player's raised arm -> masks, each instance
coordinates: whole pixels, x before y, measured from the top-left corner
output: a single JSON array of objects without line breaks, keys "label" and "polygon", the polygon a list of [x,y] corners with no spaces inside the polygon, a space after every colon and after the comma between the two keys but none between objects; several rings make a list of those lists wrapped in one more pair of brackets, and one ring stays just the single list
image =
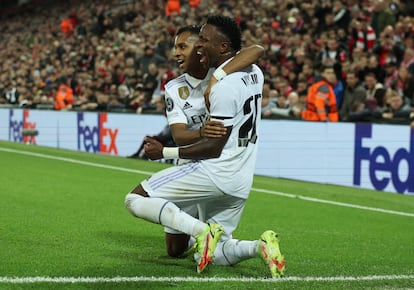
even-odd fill
[{"label": "player's raised arm", "polygon": [[[208,97],[212,86],[216,84],[217,82],[228,74],[241,70],[246,67],[257,62],[264,54],[265,50],[262,46],[256,44],[250,46],[246,48],[241,49],[239,53],[235,55],[233,59],[229,62],[222,68],[216,69],[211,78],[208,86],[205,91],[204,96]],[[208,99],[206,97],[206,102]]]},{"label": "player's raised arm", "polygon": [[246,48],[241,49],[239,53],[235,55],[233,59],[225,65],[222,69],[225,74],[222,76],[219,74],[220,68],[216,69],[213,75],[218,81],[226,75],[240,70],[248,66],[257,62],[264,54],[264,48],[261,46],[256,44],[250,46]]}]

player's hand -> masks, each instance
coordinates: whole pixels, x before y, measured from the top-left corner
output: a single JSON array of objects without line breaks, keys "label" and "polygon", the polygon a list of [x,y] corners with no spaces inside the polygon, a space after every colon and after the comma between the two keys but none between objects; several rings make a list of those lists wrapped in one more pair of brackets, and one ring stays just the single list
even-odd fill
[{"label": "player's hand", "polygon": [[144,138],[145,145],[144,143],[144,150],[147,157],[151,160],[156,160],[161,159],[163,158],[163,154],[162,154],[164,146],[160,142],[153,138],[147,136],[147,137]]},{"label": "player's hand", "polygon": [[227,130],[224,126],[223,122],[217,121],[215,121],[208,119],[206,123],[201,129],[201,135],[202,137],[211,138],[220,138],[226,135],[227,131]]}]

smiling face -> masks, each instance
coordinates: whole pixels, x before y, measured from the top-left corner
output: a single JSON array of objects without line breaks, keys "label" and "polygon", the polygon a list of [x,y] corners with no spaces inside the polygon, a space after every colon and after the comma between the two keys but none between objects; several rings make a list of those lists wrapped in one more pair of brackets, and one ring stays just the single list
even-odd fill
[{"label": "smiling face", "polygon": [[200,62],[208,67],[215,67],[218,65],[218,61],[220,54],[220,48],[222,44],[222,38],[220,33],[220,36],[215,26],[208,24],[202,26],[199,36],[199,40],[196,45],[197,49],[197,53],[201,56]]},{"label": "smiling face", "polygon": [[195,44],[198,40],[198,36],[188,31],[179,34],[175,39],[174,50],[174,56],[180,68],[185,72],[192,74],[199,69],[200,65],[200,56],[196,54]]}]

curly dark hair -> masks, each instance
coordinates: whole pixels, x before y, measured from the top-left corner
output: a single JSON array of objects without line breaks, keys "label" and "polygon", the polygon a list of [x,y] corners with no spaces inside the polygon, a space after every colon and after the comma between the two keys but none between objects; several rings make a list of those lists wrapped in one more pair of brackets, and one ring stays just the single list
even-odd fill
[{"label": "curly dark hair", "polygon": [[235,20],[229,17],[224,16],[220,15],[216,15],[212,16],[209,16],[206,23],[217,27],[218,30],[222,33],[230,40],[231,46],[236,52],[240,50],[241,48],[241,44],[242,40],[241,31],[239,26]]},{"label": "curly dark hair", "polygon": [[201,27],[202,26],[196,25],[190,25],[186,26],[179,28],[176,34],[176,36],[177,36],[185,32],[190,32],[192,34],[198,35],[200,31]]}]

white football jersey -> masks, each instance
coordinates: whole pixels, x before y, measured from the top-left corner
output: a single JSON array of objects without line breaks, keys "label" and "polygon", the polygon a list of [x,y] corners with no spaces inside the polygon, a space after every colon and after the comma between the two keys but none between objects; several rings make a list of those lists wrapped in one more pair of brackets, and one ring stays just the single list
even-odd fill
[{"label": "white football jersey", "polygon": [[212,70],[211,68],[203,80],[197,79],[186,73],[168,82],[165,87],[165,92],[166,112],[168,123],[169,125],[179,123],[187,124],[187,128],[194,130],[200,128],[204,123],[207,115],[206,110],[204,96],[204,92],[207,87],[212,74]]},{"label": "white football jersey", "polygon": [[[224,193],[242,198],[247,198],[249,194],[253,181],[254,172],[257,155],[258,139],[258,131],[261,119],[261,106],[264,77],[262,72],[258,66],[252,65],[242,71],[229,74],[212,87],[210,95],[210,116],[212,120],[218,120],[224,122],[225,127],[232,126],[232,131],[227,142],[224,147],[220,157],[212,159],[200,160],[201,165],[206,171],[212,180]],[[221,65],[222,68],[228,61]]]}]

